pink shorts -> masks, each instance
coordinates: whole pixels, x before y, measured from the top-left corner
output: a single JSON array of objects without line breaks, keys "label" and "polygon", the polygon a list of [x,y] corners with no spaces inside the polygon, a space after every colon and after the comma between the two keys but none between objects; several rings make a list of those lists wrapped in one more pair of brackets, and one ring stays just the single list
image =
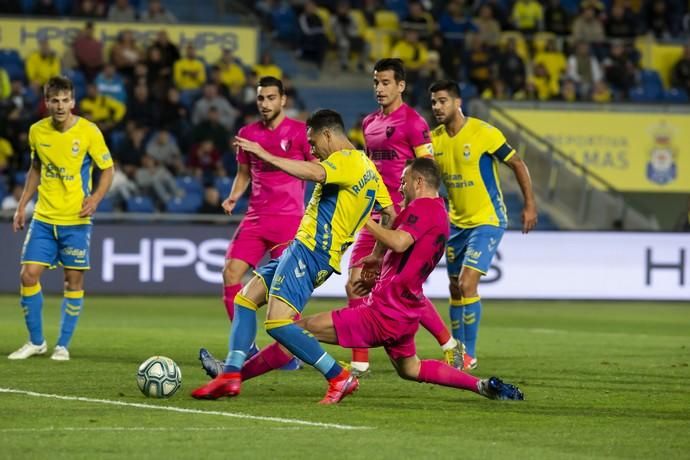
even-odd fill
[{"label": "pink shorts", "polygon": [[273,218],[259,217],[245,218],[238,227],[226,252],[226,259],[240,259],[255,268],[265,255],[268,251],[272,259],[280,256],[294,238],[302,218],[294,216],[282,216]]},{"label": "pink shorts", "polygon": [[407,358],[416,355],[416,349],[414,338],[419,325],[419,321],[407,322],[395,320],[383,315],[377,310],[366,305],[362,305],[357,307],[353,307],[336,310],[331,313],[334,327],[337,335],[339,345],[346,348],[373,348],[383,346],[389,356],[393,359]]},{"label": "pink shorts", "polygon": [[352,249],[349,265],[349,269],[360,267],[362,265],[356,265],[356,262],[371,254],[375,246],[376,240],[372,234],[365,228],[362,228],[358,234]]}]

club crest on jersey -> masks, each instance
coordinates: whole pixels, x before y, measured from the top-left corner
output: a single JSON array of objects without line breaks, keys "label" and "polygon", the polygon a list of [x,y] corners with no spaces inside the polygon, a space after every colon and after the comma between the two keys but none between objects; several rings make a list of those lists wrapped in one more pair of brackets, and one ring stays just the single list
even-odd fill
[{"label": "club crest on jersey", "polygon": [[286,152],[287,152],[290,150],[292,142],[290,139],[282,139],[280,143],[281,149]]},{"label": "club crest on jersey", "polygon": [[75,139],[72,144],[71,151],[73,156],[75,156],[79,153],[80,149],[80,143],[78,139]]},{"label": "club crest on jersey", "polygon": [[395,131],[395,127],[393,126],[388,126],[386,129],[386,137],[390,139],[394,133]]},{"label": "club crest on jersey", "polygon": [[466,160],[470,158],[471,154],[471,144],[464,144],[464,148],[463,155]]}]

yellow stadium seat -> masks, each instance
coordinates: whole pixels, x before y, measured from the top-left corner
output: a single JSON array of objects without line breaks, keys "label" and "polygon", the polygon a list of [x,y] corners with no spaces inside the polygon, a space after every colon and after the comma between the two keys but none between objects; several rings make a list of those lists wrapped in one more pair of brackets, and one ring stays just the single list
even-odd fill
[{"label": "yellow stadium seat", "polygon": [[369,29],[365,37],[369,44],[371,49],[370,53],[370,57],[374,60],[390,57],[390,53],[393,41],[391,31],[377,29]]},{"label": "yellow stadium seat", "polygon": [[322,21],[324,28],[325,34],[328,40],[331,44],[335,43],[335,38],[331,24],[331,15],[327,8],[321,7],[317,7],[317,13]]},{"label": "yellow stadium seat", "polygon": [[357,25],[359,31],[361,32],[364,37],[369,29],[368,24],[364,15],[362,11],[358,9],[351,10],[351,15]]},{"label": "yellow stadium seat", "polygon": [[375,12],[375,22],[376,28],[393,33],[397,33],[399,29],[399,21],[398,17],[394,12],[386,10],[380,10]]},{"label": "yellow stadium seat", "polygon": [[503,31],[501,35],[499,44],[502,49],[510,38],[514,38],[516,43],[516,52],[526,63],[529,59],[529,54],[527,44],[521,32],[517,31]]}]

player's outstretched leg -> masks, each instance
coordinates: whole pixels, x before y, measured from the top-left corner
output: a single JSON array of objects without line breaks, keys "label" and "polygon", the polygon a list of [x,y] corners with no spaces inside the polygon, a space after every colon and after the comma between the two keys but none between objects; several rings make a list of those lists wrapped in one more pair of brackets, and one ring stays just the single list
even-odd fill
[{"label": "player's outstretched leg", "polygon": [[494,376],[480,381],[479,386],[479,393],[484,396],[490,399],[503,400],[524,400],[524,395],[518,387],[512,384],[506,383],[497,377]]},{"label": "player's outstretched leg", "polygon": [[432,302],[427,298],[421,311],[420,324],[434,336],[441,347],[444,355],[444,361],[449,365],[459,369],[463,369],[465,348],[463,344],[452,337],[441,316]]}]

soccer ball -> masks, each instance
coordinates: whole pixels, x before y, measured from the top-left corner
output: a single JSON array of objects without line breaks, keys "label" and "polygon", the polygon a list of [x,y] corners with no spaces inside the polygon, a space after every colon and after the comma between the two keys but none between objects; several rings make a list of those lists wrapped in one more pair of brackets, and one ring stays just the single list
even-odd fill
[{"label": "soccer ball", "polygon": [[142,393],[148,397],[165,398],[172,396],[178,390],[181,385],[182,377],[181,370],[173,360],[164,356],[153,356],[142,363],[139,367],[137,373],[137,384]]}]

